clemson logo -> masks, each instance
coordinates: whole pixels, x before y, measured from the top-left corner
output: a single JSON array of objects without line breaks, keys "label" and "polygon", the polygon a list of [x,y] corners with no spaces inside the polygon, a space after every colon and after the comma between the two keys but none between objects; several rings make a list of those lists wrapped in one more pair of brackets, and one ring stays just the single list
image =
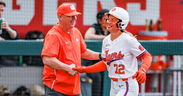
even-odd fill
[{"label": "clemson logo", "polygon": [[138,48],[142,51],[144,50],[144,47],[141,45],[140,44]]},{"label": "clemson logo", "polygon": [[74,6],[72,4],[70,7],[71,10],[76,10]]},{"label": "clemson logo", "polygon": [[112,11],[115,11],[116,9],[117,8],[113,8]]}]

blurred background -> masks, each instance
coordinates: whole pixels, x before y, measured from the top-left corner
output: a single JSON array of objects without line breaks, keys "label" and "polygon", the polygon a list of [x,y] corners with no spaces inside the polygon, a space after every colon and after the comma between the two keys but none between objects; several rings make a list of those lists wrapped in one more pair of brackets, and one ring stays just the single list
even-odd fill
[{"label": "blurred background", "polygon": [[130,15],[130,23],[127,29],[128,31],[134,33],[132,34],[136,34],[140,31],[145,30],[146,20],[150,21],[151,20],[152,20],[154,29],[152,30],[157,30],[156,26],[158,19],[162,19],[162,29],[168,31],[168,39],[183,39],[183,15],[182,11],[183,1],[181,0],[139,0],[90,0],[51,0],[53,1],[47,0],[3,0],[7,3],[5,9],[4,16],[12,27],[17,30],[21,38],[23,39],[28,31],[37,30],[46,34],[47,32],[51,27],[53,25],[57,22],[56,13],[57,6],[63,3],[73,3],[76,7],[78,11],[82,13],[82,15],[78,16],[78,21],[76,27],[78,27],[82,33],[84,35],[89,26],[95,22],[97,22],[96,19],[96,13],[102,9],[110,9],[115,6],[119,6],[124,8],[127,9]]},{"label": "blurred background", "polygon": [[[6,19],[6,20],[12,29],[16,30],[20,39],[11,41],[7,40],[0,40],[0,59],[4,63],[0,62],[0,96],[11,96],[12,93],[15,96],[44,96],[44,92],[43,87],[41,81],[41,76],[43,64],[39,55],[42,47],[42,41],[44,37],[48,31],[53,25],[57,23],[56,10],[59,5],[63,3],[70,3],[74,4],[78,11],[82,13],[82,14],[78,16],[78,20],[76,26],[81,32],[84,37],[87,30],[92,24],[97,22],[96,14],[103,9],[110,9],[116,6],[122,7],[128,11],[130,16],[130,22],[127,28],[127,30],[136,36],[138,40],[142,41],[142,42],[151,54],[153,54],[153,62],[148,73],[148,78],[145,84],[140,85],[140,96],[183,96],[183,90],[181,82],[183,81],[183,77],[182,73],[183,69],[183,52],[181,47],[183,47],[183,0],[0,0],[5,2],[6,4],[2,18]],[[82,92],[83,96],[92,96],[92,90],[91,86],[92,80],[86,74],[82,74]],[[109,81],[106,75],[108,73],[102,73],[102,81],[104,88],[100,91],[102,91],[102,96],[108,96],[109,90]],[[98,42],[96,46],[90,47],[92,43],[86,43],[92,50],[101,51],[100,48],[101,41],[94,41],[86,40],[86,42]],[[160,46],[154,46],[151,40],[156,40],[155,44]],[[166,50],[160,49],[163,47],[168,48],[172,50]],[[3,61],[4,57],[8,57],[7,61]],[[150,42],[148,44],[143,42]],[[12,61],[12,56],[14,61]],[[24,95],[19,95],[24,93]],[[159,50],[157,53],[157,49]]]}]

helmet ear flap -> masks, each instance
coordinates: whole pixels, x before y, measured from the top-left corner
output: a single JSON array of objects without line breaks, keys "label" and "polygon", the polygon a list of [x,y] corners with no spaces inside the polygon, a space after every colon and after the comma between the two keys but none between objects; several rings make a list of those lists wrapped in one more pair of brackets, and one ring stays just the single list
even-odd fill
[{"label": "helmet ear flap", "polygon": [[124,30],[124,27],[123,26],[125,25],[122,21],[121,19],[116,25],[120,30]]}]

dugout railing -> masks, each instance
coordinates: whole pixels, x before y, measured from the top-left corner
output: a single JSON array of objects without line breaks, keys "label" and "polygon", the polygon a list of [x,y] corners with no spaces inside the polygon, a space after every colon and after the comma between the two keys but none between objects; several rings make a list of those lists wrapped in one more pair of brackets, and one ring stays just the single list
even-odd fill
[{"label": "dugout railing", "polygon": [[[23,56],[36,56],[40,55],[43,44],[43,42],[38,40],[8,40],[4,41],[0,41],[0,56],[5,55],[18,55],[19,57],[19,64],[22,65],[23,61],[22,55]],[[140,41],[140,42],[153,56],[162,55],[183,55],[183,40],[172,40],[162,41],[154,40],[150,41],[150,40],[148,41]],[[174,74],[176,75],[181,76],[180,70],[182,73],[182,69],[179,67],[174,67],[176,68],[167,69],[162,72],[164,77],[163,87],[163,91],[161,94],[162,96],[166,96],[166,83],[167,83],[165,79],[168,77],[166,77],[168,73],[168,72],[172,72],[172,71],[178,74]],[[86,40],[87,46],[89,49],[100,52],[101,51],[102,41],[98,40]],[[104,77],[104,81],[103,96],[109,96],[110,84],[110,80],[107,75],[107,72],[105,72]],[[173,90],[176,91],[172,94],[177,96],[181,94],[181,86],[179,82],[179,86],[177,83],[179,89]],[[146,96],[148,95],[143,95],[146,93],[142,94],[140,95],[142,96]],[[178,65],[181,65],[181,62],[179,62],[180,64]],[[178,78],[180,82],[180,77]]]}]

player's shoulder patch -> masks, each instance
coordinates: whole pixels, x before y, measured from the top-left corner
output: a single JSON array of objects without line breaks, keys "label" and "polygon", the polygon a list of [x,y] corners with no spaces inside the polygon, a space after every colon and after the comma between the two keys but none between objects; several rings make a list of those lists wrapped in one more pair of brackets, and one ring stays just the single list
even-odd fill
[{"label": "player's shoulder patch", "polygon": [[140,44],[138,48],[142,51],[144,50],[144,47],[141,45]]}]

